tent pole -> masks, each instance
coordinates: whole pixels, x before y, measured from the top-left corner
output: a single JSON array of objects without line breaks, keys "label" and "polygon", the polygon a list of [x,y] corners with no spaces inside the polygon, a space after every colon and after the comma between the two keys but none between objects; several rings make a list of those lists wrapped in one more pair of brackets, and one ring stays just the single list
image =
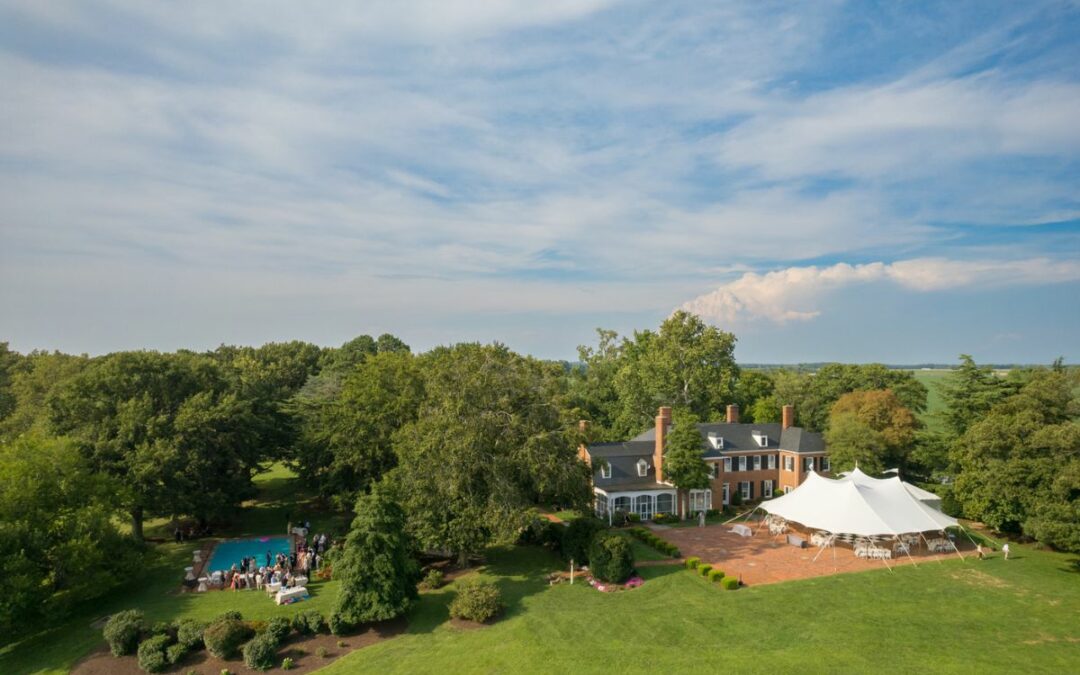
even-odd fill
[{"label": "tent pole", "polygon": [[[928,552],[929,553],[930,551],[928,542],[925,537],[924,533],[919,532],[920,536],[921,537]],[[941,563],[941,559],[937,559],[937,562]]]},{"label": "tent pole", "polygon": [[918,564],[910,554],[909,548],[906,543],[905,543],[897,537],[897,541],[901,543],[902,546],[905,553],[911,561],[916,568]]}]

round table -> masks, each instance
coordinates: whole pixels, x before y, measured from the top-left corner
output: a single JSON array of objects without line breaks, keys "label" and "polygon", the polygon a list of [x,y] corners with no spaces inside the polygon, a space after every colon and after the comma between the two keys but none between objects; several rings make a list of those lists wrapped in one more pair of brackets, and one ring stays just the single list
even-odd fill
[{"label": "round table", "polygon": [[188,581],[194,580],[194,576],[193,571],[194,567],[192,566],[184,567],[185,571],[185,580]]},{"label": "round table", "polygon": [[197,592],[205,592],[208,590],[207,583],[209,580],[209,578],[204,576],[198,579],[198,583]]}]

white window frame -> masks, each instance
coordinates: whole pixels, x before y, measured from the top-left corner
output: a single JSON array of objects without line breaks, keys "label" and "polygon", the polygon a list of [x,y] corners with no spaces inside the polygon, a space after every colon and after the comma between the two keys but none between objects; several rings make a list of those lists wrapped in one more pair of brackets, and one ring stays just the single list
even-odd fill
[{"label": "white window frame", "polygon": [[773,480],[764,480],[763,483],[763,498],[768,499],[773,497]]},{"label": "white window frame", "polygon": [[730,503],[730,492],[729,483],[726,482],[722,484],[722,504],[727,505]]},{"label": "white window frame", "polygon": [[704,490],[690,490],[689,497],[689,504],[691,513],[696,513],[700,511],[712,510],[712,489],[706,489]]},{"label": "white window frame", "polygon": [[744,502],[750,500],[750,481],[740,481],[740,493]]},{"label": "white window frame", "polygon": [[723,470],[726,474],[732,472],[732,457],[723,457]]},{"label": "white window frame", "polygon": [[611,479],[611,466],[609,462],[604,462],[600,468],[600,474],[601,478],[606,479]]},{"label": "white window frame", "polygon": [[827,472],[831,471],[831,463],[826,455],[820,458],[820,470],[823,472]]},{"label": "white window frame", "polygon": [[709,472],[710,479],[714,479],[718,478],[719,468],[718,462],[708,462]]},{"label": "white window frame", "polygon": [[747,456],[742,455],[738,457],[738,469],[741,473],[747,471]]},{"label": "white window frame", "polygon": [[[661,513],[670,514],[675,514],[675,497],[668,493],[660,493],[655,496],[654,503],[654,513],[657,514]],[[661,509],[660,500],[663,496],[669,500],[669,504],[663,509]]]},{"label": "white window frame", "polygon": [[794,457],[787,455],[783,457],[784,470],[788,472],[794,472]]},{"label": "white window frame", "polygon": [[772,470],[776,470],[776,463],[777,455],[775,454],[768,455],[767,465],[768,469]]},{"label": "white window frame", "polygon": [[815,458],[811,456],[806,458],[804,464],[804,470],[808,472],[815,470],[815,464],[814,460]]},{"label": "white window frame", "polygon": [[638,477],[646,477],[648,474],[648,465],[647,461],[643,459],[639,459],[636,464]]},{"label": "white window frame", "polygon": [[756,471],[760,471],[762,467],[762,455],[753,455],[753,469]]}]

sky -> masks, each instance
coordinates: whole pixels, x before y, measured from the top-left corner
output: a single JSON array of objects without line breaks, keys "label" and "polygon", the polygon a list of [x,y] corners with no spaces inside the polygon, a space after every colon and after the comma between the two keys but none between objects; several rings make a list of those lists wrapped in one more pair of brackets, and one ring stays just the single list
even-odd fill
[{"label": "sky", "polygon": [[371,0],[365,3],[60,1],[0,0],[0,338],[21,352],[37,348],[96,354],[139,347],[166,350],[299,339],[334,346],[360,334],[395,333],[419,350],[460,341],[497,341],[542,358],[575,359],[577,345],[594,343],[597,326],[630,334],[685,308],[737,336],[740,362],[954,362],[961,352],[986,362],[1030,363],[1080,359],[1080,7],[1076,2],[646,2],[606,0]]}]

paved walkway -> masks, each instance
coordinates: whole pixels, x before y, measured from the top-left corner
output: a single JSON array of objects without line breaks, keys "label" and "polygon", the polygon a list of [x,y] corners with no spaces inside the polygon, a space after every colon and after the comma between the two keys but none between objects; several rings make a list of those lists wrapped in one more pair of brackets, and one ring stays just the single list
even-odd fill
[{"label": "paved walkway", "polygon": [[[677,546],[684,557],[698,556],[704,562],[723,569],[726,575],[740,577],[743,583],[748,585],[763,584],[849,572],[887,568],[883,561],[857,558],[851,549],[842,545],[825,550],[814,562],[819,550],[815,547],[799,549],[786,543],[785,536],[773,537],[764,527],[754,537],[743,537],[730,532],[731,525],[712,525],[704,527],[667,528],[657,535]],[[916,564],[935,564],[937,560],[956,558],[956,553],[934,555],[921,553],[912,553]],[[911,558],[903,556],[887,562],[892,566],[913,563]]]}]

